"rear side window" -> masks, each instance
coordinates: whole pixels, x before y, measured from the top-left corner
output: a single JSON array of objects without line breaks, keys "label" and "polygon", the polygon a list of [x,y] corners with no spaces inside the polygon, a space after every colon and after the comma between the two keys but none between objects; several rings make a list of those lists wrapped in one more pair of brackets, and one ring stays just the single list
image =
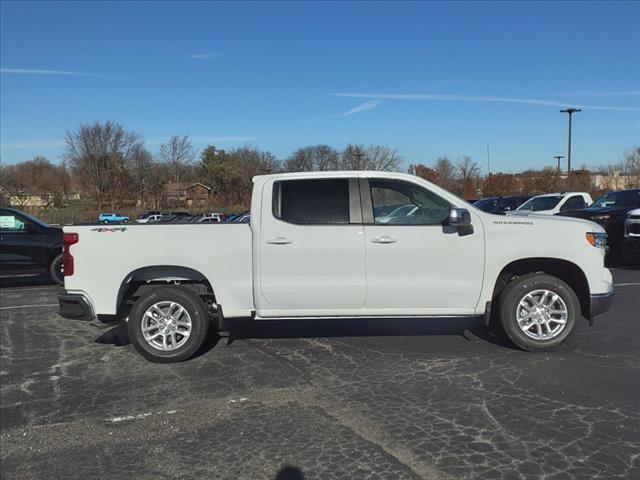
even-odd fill
[{"label": "rear side window", "polygon": [[4,232],[24,232],[28,229],[26,223],[21,220],[13,214],[1,212],[0,215],[0,229]]},{"label": "rear side window", "polygon": [[349,179],[311,179],[309,180],[295,180],[279,181],[274,184],[273,211],[275,217],[289,223],[305,225],[340,224],[346,224],[350,223],[349,192]]},{"label": "rear side window", "polygon": [[581,196],[571,196],[565,203],[561,208],[561,211],[565,211],[582,209],[586,207],[585,199]]}]

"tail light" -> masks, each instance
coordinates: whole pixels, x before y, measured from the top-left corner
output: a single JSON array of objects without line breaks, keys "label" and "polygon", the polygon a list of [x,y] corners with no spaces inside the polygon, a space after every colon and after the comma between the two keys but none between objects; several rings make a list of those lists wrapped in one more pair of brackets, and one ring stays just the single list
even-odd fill
[{"label": "tail light", "polygon": [[71,254],[70,249],[71,245],[78,243],[79,237],[77,233],[64,233],[63,236],[64,247],[63,248],[63,276],[72,276],[74,273],[74,260]]}]

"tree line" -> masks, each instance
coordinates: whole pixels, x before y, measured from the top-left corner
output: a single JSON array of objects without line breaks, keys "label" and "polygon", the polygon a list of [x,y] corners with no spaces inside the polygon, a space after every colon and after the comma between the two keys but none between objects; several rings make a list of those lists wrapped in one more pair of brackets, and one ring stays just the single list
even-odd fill
[{"label": "tree line", "polygon": [[[358,170],[399,171],[404,160],[395,149],[382,145],[348,144],[342,151],[323,144],[299,148],[285,159],[279,160],[271,153],[252,146],[245,146],[224,150],[211,145],[197,153],[188,135],[174,135],[161,145],[155,155],[148,149],[143,138],[114,122],[108,121],[104,123],[82,124],[77,130],[67,133],[62,164],[56,165],[42,157],[12,165],[0,165],[0,193],[4,195],[48,193],[52,204],[63,204],[72,192],[78,192],[93,202],[98,211],[136,205],[143,208],[158,208],[167,184],[179,185],[188,182],[199,182],[213,189],[209,205],[228,211],[249,206],[253,176],[268,173],[309,171]],[[557,169],[550,167],[515,174],[505,173],[482,175],[480,165],[467,155],[454,161],[444,154],[430,164],[411,164],[407,172],[426,179],[467,199],[497,195],[532,194],[546,193],[565,189],[566,179]],[[635,146],[618,165],[602,167],[611,172],[617,169],[623,171],[627,188],[640,185],[640,147]],[[590,174],[585,168],[572,172],[571,184],[572,190],[593,191]]]}]

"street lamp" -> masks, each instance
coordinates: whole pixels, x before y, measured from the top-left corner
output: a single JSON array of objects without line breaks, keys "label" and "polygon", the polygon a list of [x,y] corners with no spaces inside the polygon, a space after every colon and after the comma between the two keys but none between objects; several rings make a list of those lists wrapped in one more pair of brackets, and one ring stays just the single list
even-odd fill
[{"label": "street lamp", "polygon": [[573,113],[582,111],[581,109],[573,108],[568,108],[559,111],[562,113],[568,113],[569,117],[568,143],[568,154],[567,159],[568,159],[567,182],[567,189],[570,190],[570,186],[571,158],[571,151],[572,141],[571,143],[572,135],[572,117]]},{"label": "street lamp", "polygon": [[557,173],[559,174],[561,173],[561,169],[560,160],[566,157],[560,155],[556,155],[556,156],[552,157],[557,160]]}]

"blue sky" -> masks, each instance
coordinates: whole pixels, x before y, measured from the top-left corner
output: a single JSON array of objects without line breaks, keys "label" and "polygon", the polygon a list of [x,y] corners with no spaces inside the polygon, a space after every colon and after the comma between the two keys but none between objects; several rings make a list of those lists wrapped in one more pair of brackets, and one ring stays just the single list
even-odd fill
[{"label": "blue sky", "polygon": [[64,134],[85,122],[114,120],[144,136],[152,153],[170,134],[189,134],[199,149],[211,143],[222,149],[250,143],[284,158],[299,146],[324,143],[340,148],[349,142],[385,144],[398,149],[406,163],[432,163],[439,154],[447,154],[454,159],[467,153],[486,167],[486,141],[491,143],[491,170],[511,171],[554,164],[553,155],[566,155],[567,117],[557,111],[564,103],[583,107],[574,117],[574,164],[596,166],[621,160],[624,151],[640,141],[640,2],[579,3],[575,2],[493,3],[155,3],[1,2],[0,54],[0,160],[6,164],[42,155],[61,162]]}]

